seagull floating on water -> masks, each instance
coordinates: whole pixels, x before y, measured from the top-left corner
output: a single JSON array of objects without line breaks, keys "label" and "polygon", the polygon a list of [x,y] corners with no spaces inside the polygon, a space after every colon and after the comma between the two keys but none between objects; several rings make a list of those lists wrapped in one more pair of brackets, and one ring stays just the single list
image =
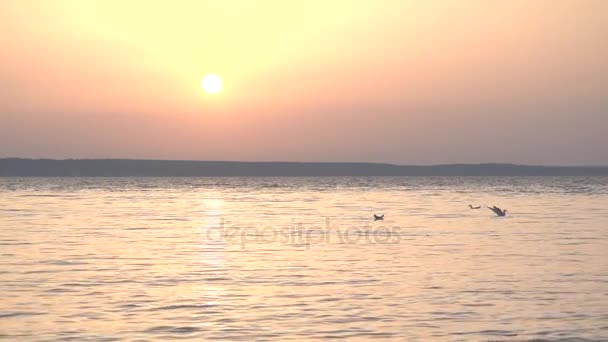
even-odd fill
[{"label": "seagull floating on water", "polygon": [[384,218],[384,214],[380,215],[375,214],[373,215],[374,217],[374,221],[381,220],[385,219]]},{"label": "seagull floating on water", "polygon": [[472,206],[470,203],[469,208],[472,209],[479,209],[482,207],[480,206]]},{"label": "seagull floating on water", "polygon": [[496,215],[501,217],[506,216],[507,211],[506,209],[504,210],[501,209],[496,206],[490,207],[488,206],[487,208],[494,212]]}]

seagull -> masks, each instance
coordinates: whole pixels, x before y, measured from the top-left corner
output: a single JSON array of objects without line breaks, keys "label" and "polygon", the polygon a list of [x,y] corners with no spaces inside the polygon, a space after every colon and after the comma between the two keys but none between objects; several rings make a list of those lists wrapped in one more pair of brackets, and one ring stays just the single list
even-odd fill
[{"label": "seagull", "polygon": [[507,209],[503,210],[501,209],[496,206],[492,206],[494,207],[486,207],[495,213],[496,215],[501,217],[506,216]]},{"label": "seagull", "polygon": [[374,214],[374,221],[381,220],[385,219],[384,218],[384,214],[380,215]]},{"label": "seagull", "polygon": [[475,206],[469,205],[469,208],[472,209],[479,209],[482,207],[480,206]]}]

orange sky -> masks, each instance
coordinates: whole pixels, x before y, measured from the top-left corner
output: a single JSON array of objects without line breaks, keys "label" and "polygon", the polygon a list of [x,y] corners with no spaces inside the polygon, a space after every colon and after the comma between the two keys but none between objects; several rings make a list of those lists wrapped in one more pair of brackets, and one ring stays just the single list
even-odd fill
[{"label": "orange sky", "polygon": [[[416,164],[467,162],[508,162],[542,164],[608,164],[608,43],[608,1],[599,0],[275,1],[80,1],[7,0],[0,2],[0,157],[200,159],[204,160],[371,161]],[[224,80],[224,91],[215,95],[204,94],[199,85],[204,74],[217,72]]]}]

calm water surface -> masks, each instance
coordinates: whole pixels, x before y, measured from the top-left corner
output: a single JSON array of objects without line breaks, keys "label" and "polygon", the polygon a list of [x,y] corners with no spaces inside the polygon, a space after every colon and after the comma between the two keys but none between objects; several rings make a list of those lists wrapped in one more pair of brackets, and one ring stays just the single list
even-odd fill
[{"label": "calm water surface", "polygon": [[[332,338],[405,340],[502,341],[587,339],[608,341],[608,178],[545,178],[539,177],[487,178],[346,178],[74,178],[36,179],[0,178],[0,339],[25,341],[86,340],[323,340]],[[469,210],[467,204],[496,205],[509,209],[509,216],[498,219],[488,209]],[[385,213],[385,221],[372,221],[373,212]]]}]

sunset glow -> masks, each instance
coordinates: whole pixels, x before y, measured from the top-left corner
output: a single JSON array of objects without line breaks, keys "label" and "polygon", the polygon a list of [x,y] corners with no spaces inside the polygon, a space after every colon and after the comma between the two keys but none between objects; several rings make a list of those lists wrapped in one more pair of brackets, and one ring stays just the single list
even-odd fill
[{"label": "sunset glow", "polygon": [[331,341],[608,341],[608,0],[0,0],[0,278],[2,339],[9,341],[171,341]]},{"label": "sunset glow", "polygon": [[[0,1],[0,20],[4,23],[0,48],[0,155],[63,158],[75,157],[126,157],[172,159],[334,161],[372,161],[414,164],[497,161],[542,164],[608,163],[603,146],[608,143],[603,127],[607,127],[608,49],[607,1],[599,0],[484,1],[480,0],[404,1],[179,1],[31,1]],[[224,87],[212,102],[200,97],[217,92],[201,90],[202,77],[211,72],[221,76]]]},{"label": "sunset glow", "polygon": [[221,79],[218,75],[214,74],[209,74],[204,77],[201,83],[201,86],[204,91],[210,94],[215,94],[221,91],[223,84],[223,83]]}]

